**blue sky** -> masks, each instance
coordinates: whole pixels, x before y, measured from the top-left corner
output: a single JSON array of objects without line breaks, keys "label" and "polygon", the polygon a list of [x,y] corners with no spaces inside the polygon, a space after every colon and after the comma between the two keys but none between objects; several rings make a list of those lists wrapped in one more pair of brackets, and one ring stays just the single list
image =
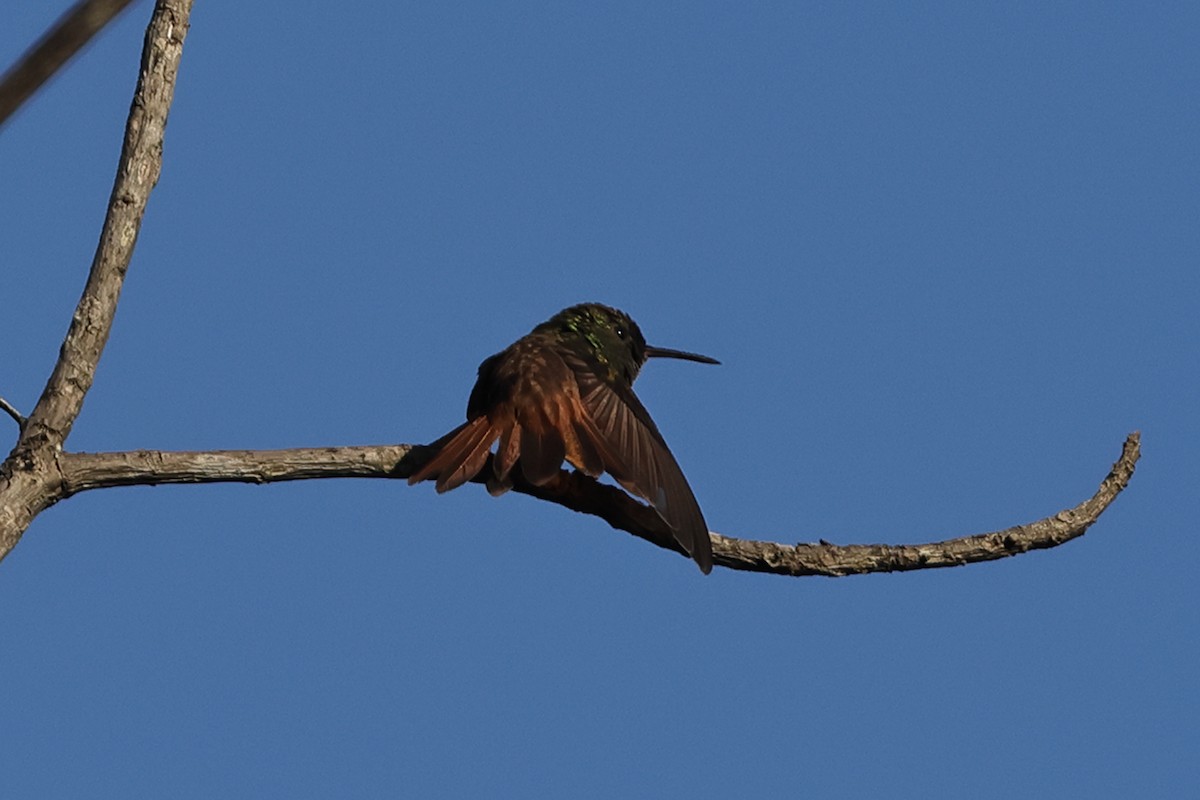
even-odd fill
[{"label": "blue sky", "polygon": [[[396,481],[325,481],[285,485],[135,488],[80,495],[42,514],[0,568],[0,756],[8,797],[226,796],[1173,797],[1196,789],[1200,702],[1198,315],[1200,10],[1191,4],[642,4],[297,4],[199,2],[186,48],[164,159],[107,352],[69,445],[75,450],[244,448],[430,441],[460,422],[477,364],[565,305],[596,299],[628,310],[655,344],[711,353],[723,367],[653,361],[636,387],[684,468],[714,531],[775,541],[918,542],[990,530],[1047,516],[1092,494],[1131,430],[1142,430],[1144,455],[1131,487],[1084,538],[1054,550],[969,568],[829,580],[697,571],[690,562],[560,508],[471,486],[443,496]],[[28,411],[48,375],[90,262],[109,191],[149,10],[144,2],[123,17],[0,132],[5,342],[0,354],[0,395]],[[0,60],[9,63],[62,9],[18,3],[0,27]]]}]

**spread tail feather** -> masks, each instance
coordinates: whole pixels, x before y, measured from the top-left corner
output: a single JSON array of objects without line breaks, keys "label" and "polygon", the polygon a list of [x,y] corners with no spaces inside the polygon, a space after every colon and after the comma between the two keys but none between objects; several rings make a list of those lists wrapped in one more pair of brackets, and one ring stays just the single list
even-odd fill
[{"label": "spread tail feather", "polygon": [[433,445],[440,450],[416,472],[407,479],[410,485],[432,478],[436,478],[436,490],[440,493],[454,489],[475,477],[483,467],[492,445],[500,434],[486,415],[480,415],[458,427]]}]

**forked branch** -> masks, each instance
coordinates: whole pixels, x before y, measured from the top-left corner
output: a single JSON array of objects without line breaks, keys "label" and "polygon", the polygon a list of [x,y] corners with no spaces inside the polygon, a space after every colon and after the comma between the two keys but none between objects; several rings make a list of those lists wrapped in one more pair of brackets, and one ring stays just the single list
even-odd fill
[{"label": "forked branch", "polygon": [[123,146],[103,228],[88,278],[51,374],[40,397],[22,427],[17,445],[0,467],[0,559],[13,548],[36,515],[63,497],[55,461],[80,411],[110,331],[117,304],[151,189],[157,181],[162,163],[163,138],[193,0],[157,0],[146,34],[139,78],[127,122]]}]

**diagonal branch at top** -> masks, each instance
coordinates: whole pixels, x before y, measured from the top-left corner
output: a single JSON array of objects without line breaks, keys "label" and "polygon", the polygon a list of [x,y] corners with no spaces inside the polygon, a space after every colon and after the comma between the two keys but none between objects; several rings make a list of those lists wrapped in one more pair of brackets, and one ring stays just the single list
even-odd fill
[{"label": "diagonal branch at top", "polygon": [[51,29],[0,77],[0,127],[92,38],[121,12],[133,0],[80,0],[59,19]]}]

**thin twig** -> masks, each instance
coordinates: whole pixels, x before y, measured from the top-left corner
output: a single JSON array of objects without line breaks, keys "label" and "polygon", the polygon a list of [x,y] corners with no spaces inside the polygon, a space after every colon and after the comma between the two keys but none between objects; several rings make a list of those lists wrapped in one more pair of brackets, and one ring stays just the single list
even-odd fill
[{"label": "thin twig", "polygon": [[18,426],[23,429],[26,423],[26,418],[17,411],[15,407],[2,397],[0,397],[0,409],[6,413],[17,422]]},{"label": "thin twig", "polygon": [[[1038,521],[998,531],[919,545],[834,545],[826,543],[788,545],[713,535],[714,563],[731,569],[798,576],[836,576],[953,566],[998,559],[1037,549],[1051,548],[1082,535],[1128,484],[1140,454],[1140,438],[1136,432],[1127,438],[1121,455],[1095,495],[1074,507]],[[188,452],[138,451],[108,453],[65,453],[58,456],[65,496],[88,490],[115,486],[225,482],[263,483],[333,477],[405,478],[421,466],[428,451],[422,447],[395,446]],[[609,524],[671,551],[683,552],[658,514],[615,487],[605,485],[577,472],[560,472],[558,477],[540,488],[518,482],[513,490],[606,520]]]},{"label": "thin twig", "polygon": [[122,10],[133,0],[81,0],[65,13],[0,79],[0,127],[24,103]]}]

